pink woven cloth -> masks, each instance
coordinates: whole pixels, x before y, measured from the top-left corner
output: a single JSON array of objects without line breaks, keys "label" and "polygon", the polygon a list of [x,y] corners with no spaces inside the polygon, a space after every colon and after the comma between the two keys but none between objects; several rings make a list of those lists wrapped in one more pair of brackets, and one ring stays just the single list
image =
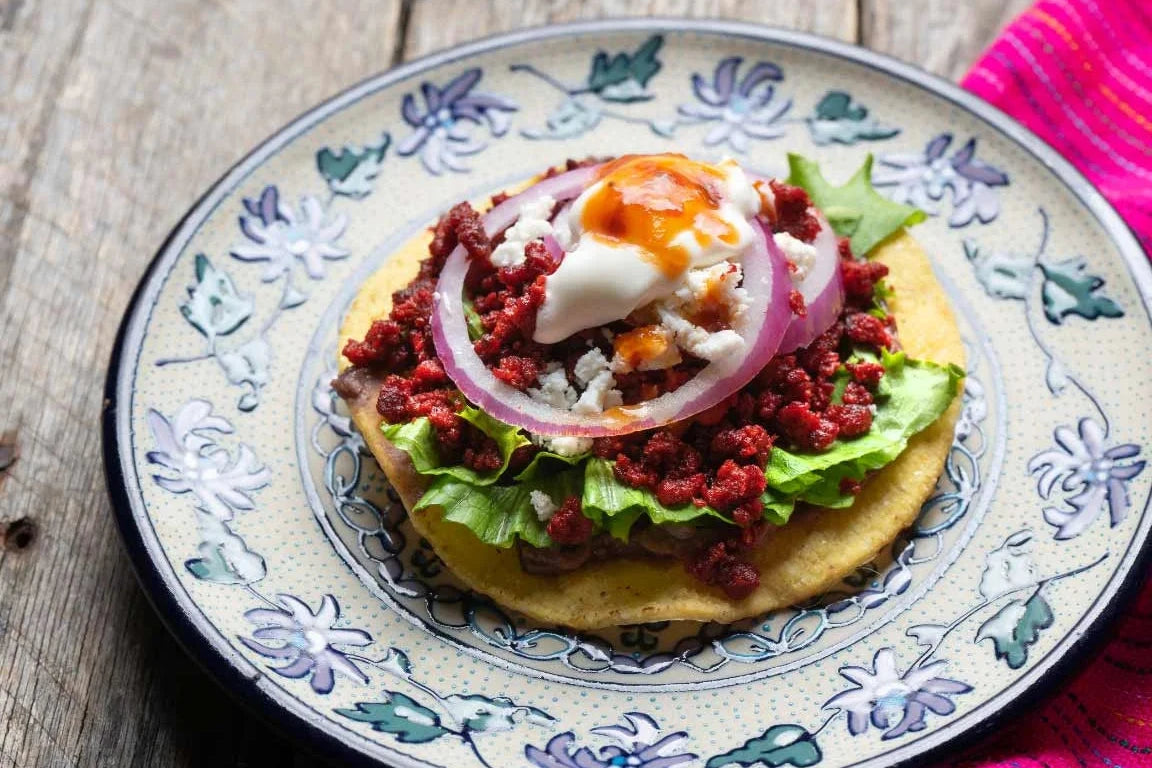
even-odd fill
[{"label": "pink woven cloth", "polygon": [[[965,77],[961,85],[1007,112],[1053,146],[1086,175],[1115,206],[1152,255],[1152,0],[1042,0],[1012,23]],[[1099,766],[1110,768],[1152,768],[1152,586],[1147,579],[1141,596],[1117,624],[1102,651],[1059,692],[964,756],[959,756],[951,765],[1024,768],[1079,768]]]}]

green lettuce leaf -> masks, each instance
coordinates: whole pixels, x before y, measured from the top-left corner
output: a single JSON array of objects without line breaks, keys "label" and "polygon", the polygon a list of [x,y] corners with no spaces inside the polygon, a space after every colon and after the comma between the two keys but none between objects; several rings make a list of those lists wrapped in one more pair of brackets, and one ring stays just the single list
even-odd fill
[{"label": "green lettuce leaf", "polygon": [[505,424],[470,406],[465,406],[459,415],[493,439],[499,447],[503,463],[497,471],[481,473],[462,465],[444,466],[439,453],[433,427],[425,416],[408,423],[383,425],[381,429],[387,439],[409,455],[416,471],[422,475],[447,476],[476,485],[489,485],[495,482],[507,467],[512,453],[519,447],[529,444],[529,440],[515,427]]},{"label": "green lettuce leaf", "polygon": [[782,526],[788,522],[795,508],[796,499],[783,496],[769,487],[761,497],[764,507],[763,514],[766,521],[778,526]]},{"label": "green lettuce leaf", "polygon": [[831,449],[821,454],[797,454],[778,447],[773,449],[766,472],[769,487],[781,496],[796,498],[815,505],[832,508],[851,506],[853,496],[840,492],[840,484],[844,479],[863,480],[868,472],[879,469],[891,462],[907,447],[908,439],[937,420],[953,400],[965,372],[953,365],[942,366],[931,362],[909,359],[901,352],[892,354],[883,350],[881,361],[884,366],[887,396],[878,400],[872,429],[862,437],[835,443]]},{"label": "green lettuce leaf", "polygon": [[540,521],[530,500],[531,491],[543,491],[558,505],[569,497],[580,495],[584,483],[582,470],[578,468],[528,482],[523,482],[508,486],[496,485],[477,485],[447,474],[438,477],[415,505],[415,513],[434,506],[444,509],[444,519],[468,527],[481,542],[503,548],[512,547],[517,536],[535,547],[549,547],[553,543],[546,533],[546,523]]},{"label": "green lettuce leaf", "polygon": [[894,202],[880,195],[871,184],[872,155],[868,155],[862,167],[843,186],[834,186],[825,179],[817,163],[802,156],[789,153],[788,158],[790,172],[786,183],[801,187],[807,191],[814,204],[824,212],[834,230],[842,236],[850,237],[853,251],[857,256],[864,257],[879,243],[900,229],[923,221],[926,217],[923,212],[913,207]]},{"label": "green lettuce leaf", "polygon": [[484,330],[481,318],[474,305],[471,299],[465,298],[462,303],[465,318],[468,330],[468,334],[471,341],[476,341],[484,335]]},{"label": "green lettuce leaf", "polygon": [[569,456],[542,449],[532,459],[529,463],[521,472],[514,476],[514,480],[518,482],[533,480],[552,471],[562,470],[568,467],[575,467],[591,456],[590,452]]}]

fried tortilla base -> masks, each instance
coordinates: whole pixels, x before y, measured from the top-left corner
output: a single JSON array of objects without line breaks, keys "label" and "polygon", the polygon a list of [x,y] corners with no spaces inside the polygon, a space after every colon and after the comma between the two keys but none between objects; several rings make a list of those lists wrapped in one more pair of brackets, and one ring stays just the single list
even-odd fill
[{"label": "fried tortilla base", "polygon": [[[751,556],[761,575],[759,588],[746,599],[734,600],[689,576],[681,562],[673,559],[622,559],[588,564],[574,572],[549,577],[523,573],[516,551],[482,544],[466,526],[442,520],[442,510],[431,508],[410,516],[413,527],[430,542],[439,556],[461,581],[501,604],[538,621],[580,629],[669,620],[730,622],[800,602],[826,591],[876,555],[917,518],[921,505],[934,489],[950,447],[960,405],[958,396],[942,418],[914,438],[900,457],[868,480],[851,509],[813,510],[796,514],[788,524],[774,531]],[[895,292],[889,306],[897,319],[900,342],[910,356],[964,367],[965,353],[952,309],[920,245],[904,232],[887,240],[874,255],[891,269],[888,282]],[[351,306],[341,330],[340,348],[350,338],[362,339],[373,320],[388,314],[392,294],[414,278],[431,237],[425,233],[392,256],[364,285]],[[383,437],[373,394],[350,404],[353,420],[407,508],[411,511],[427,485],[404,454]],[[342,371],[349,364],[342,356],[339,361]]]}]

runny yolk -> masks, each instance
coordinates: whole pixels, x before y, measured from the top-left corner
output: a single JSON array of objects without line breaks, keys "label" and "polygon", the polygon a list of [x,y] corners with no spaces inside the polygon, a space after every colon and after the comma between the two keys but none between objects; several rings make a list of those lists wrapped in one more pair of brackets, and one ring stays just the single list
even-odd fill
[{"label": "runny yolk", "polygon": [[607,241],[628,243],[644,248],[647,257],[669,278],[675,279],[690,266],[691,252],[675,240],[688,231],[702,248],[711,238],[735,246],[740,240],[738,231],[720,215],[723,174],[718,168],[691,160],[679,154],[657,155],[626,155],[606,164],[598,174],[603,184],[587,201],[582,213],[582,225],[585,232]]},{"label": "runny yolk", "polygon": [[667,352],[670,342],[667,332],[658,325],[645,325],[630,331],[616,335],[613,341],[614,351],[632,367],[637,368],[645,361],[659,357]]}]

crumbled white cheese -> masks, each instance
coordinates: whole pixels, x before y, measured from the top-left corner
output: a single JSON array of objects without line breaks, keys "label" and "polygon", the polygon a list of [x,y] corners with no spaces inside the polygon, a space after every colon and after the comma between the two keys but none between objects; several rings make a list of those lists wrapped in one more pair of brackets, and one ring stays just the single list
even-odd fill
[{"label": "crumbled white cheese", "polygon": [[745,346],[744,340],[736,331],[725,329],[709,334],[706,339],[693,345],[689,351],[696,356],[709,361],[716,361],[742,352]]},{"label": "crumbled white cheese", "polygon": [[793,265],[794,269],[790,271],[793,282],[798,285],[808,276],[818,255],[816,247],[812,244],[806,243],[785,232],[775,233],[773,240],[782,252],[787,261]]},{"label": "crumbled white cheese", "polygon": [[677,345],[682,349],[699,358],[710,361],[718,360],[742,352],[745,346],[745,340],[733,330],[726,329],[711,333],[665,306],[659,306],[658,311],[662,325],[675,334]]},{"label": "crumbled white cheese", "polygon": [[542,448],[562,456],[572,457],[586,453],[591,450],[593,443],[593,438],[573,436],[548,436],[529,433],[531,441]]},{"label": "crumbled white cheese", "polygon": [[576,379],[579,384],[586,387],[598,374],[608,370],[609,363],[604,354],[597,348],[593,348],[581,356],[574,365],[573,372]]},{"label": "crumbled white cheese", "polygon": [[557,506],[548,495],[538,490],[534,490],[529,493],[529,498],[538,518],[542,522],[546,522],[550,520],[557,510]]},{"label": "crumbled white cheese", "polygon": [[589,415],[598,414],[608,409],[622,405],[623,401],[621,392],[615,388],[615,380],[611,372],[606,369],[596,374],[588,383],[584,391],[577,402],[571,409],[573,413],[581,415]]},{"label": "crumbled white cheese", "polygon": [[577,402],[579,395],[575,388],[570,384],[565,373],[563,366],[558,363],[552,363],[547,367],[545,372],[538,375],[539,388],[528,389],[529,396],[535,400],[560,410],[568,410]]},{"label": "crumbled white cheese", "polygon": [[497,267],[508,267],[522,264],[525,259],[525,246],[531,241],[553,233],[553,227],[549,219],[556,200],[550,196],[544,195],[523,205],[517,220],[506,232],[504,241],[494,250],[490,258],[491,263]]}]

